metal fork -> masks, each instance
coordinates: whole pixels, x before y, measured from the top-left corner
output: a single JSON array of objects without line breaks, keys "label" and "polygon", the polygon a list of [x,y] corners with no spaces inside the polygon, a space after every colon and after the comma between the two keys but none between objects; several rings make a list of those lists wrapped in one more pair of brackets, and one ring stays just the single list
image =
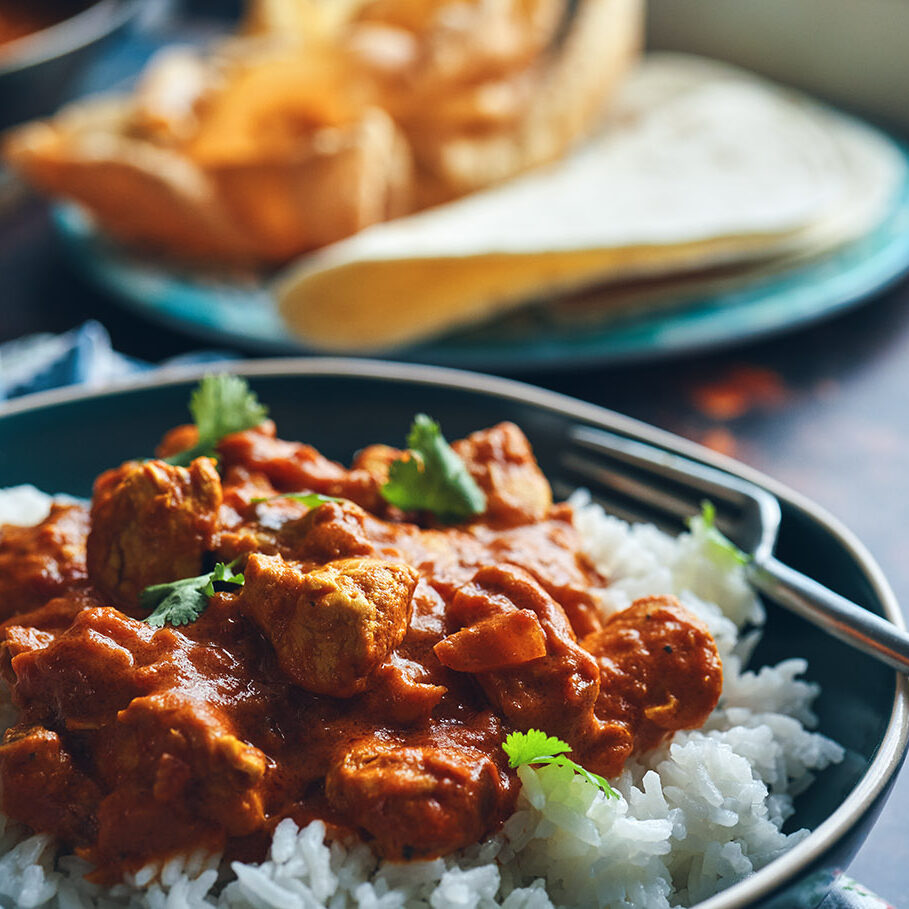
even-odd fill
[{"label": "metal fork", "polygon": [[678,455],[602,430],[577,425],[569,432],[575,447],[562,453],[562,466],[591,486],[591,492],[615,514],[627,520],[650,522],[676,533],[685,520],[701,511],[702,500],[709,499],[715,506],[717,528],[749,556],[745,569],[751,584],[763,594],[841,640],[900,671],[909,673],[909,635],[893,624],[778,561],[773,554],[781,520],[780,504],[771,493],[745,480]]}]

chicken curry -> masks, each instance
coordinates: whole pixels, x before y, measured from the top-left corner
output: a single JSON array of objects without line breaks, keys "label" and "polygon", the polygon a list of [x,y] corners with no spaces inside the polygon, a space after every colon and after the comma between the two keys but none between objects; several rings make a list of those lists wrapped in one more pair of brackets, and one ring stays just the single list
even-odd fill
[{"label": "chicken curry", "polygon": [[[0,664],[19,718],[0,745],[3,811],[36,831],[46,831],[94,863],[96,880],[109,883],[153,860],[200,848],[261,860],[278,821],[323,819],[335,834],[356,832],[391,860],[423,859],[451,852],[493,833],[513,810],[519,783],[501,746],[509,732],[539,729],[565,740],[582,767],[608,778],[617,775],[630,754],[656,746],[675,730],[701,725],[719,698],[723,674],[715,645],[704,625],[671,597],[644,598],[618,614],[604,615],[595,592],[607,584],[585,557],[569,504],[556,504],[524,434],[507,422],[475,433],[442,452],[481,504],[456,522],[390,503],[388,491],[403,467],[422,468],[420,456],[375,444],[359,452],[348,470],[307,444],[282,440],[268,420],[217,440],[214,457],[179,458],[198,449],[200,428],[182,425],[165,435],[153,460],[128,462],[99,476],[90,506],[57,503],[38,526],[0,528]],[[163,620],[160,603],[181,603],[190,595],[204,606]]]}]

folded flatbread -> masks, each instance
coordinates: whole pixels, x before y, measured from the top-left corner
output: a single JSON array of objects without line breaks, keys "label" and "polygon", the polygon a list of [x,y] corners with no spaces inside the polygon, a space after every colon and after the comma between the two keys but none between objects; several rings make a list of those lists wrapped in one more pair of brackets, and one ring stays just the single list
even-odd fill
[{"label": "folded flatbread", "polygon": [[732,67],[692,56],[650,56],[626,82],[602,132],[569,159],[501,186],[410,217],[374,227],[307,258],[289,270],[275,286],[281,312],[290,329],[312,347],[354,351],[382,350],[415,342],[485,319],[539,297],[601,283],[689,273],[715,267],[817,256],[865,233],[884,216],[904,175],[901,153],[884,135],[804,97]]}]

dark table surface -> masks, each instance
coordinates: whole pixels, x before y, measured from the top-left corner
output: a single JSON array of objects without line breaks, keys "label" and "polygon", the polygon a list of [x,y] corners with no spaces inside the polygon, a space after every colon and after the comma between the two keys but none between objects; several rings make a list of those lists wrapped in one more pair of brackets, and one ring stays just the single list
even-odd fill
[{"label": "dark table surface", "polygon": [[[909,281],[905,281],[870,303],[828,322],[759,344],[683,359],[616,368],[585,369],[572,372],[522,374],[515,377],[581,398],[659,426],[744,461],[809,496],[838,517],[864,541],[883,568],[904,607],[909,604]],[[116,349],[153,362],[198,348],[198,342],[137,319],[81,280],[64,262],[51,231],[44,206],[32,200],[0,219],[0,343],[32,332],[65,330],[93,317],[110,330]],[[905,768],[875,828],[849,868],[851,874],[898,906],[905,905],[909,871],[909,768]]]}]

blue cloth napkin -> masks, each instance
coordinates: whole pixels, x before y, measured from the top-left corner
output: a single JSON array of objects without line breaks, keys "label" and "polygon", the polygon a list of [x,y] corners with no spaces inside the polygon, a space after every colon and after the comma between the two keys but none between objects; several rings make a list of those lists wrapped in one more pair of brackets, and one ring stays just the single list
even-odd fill
[{"label": "blue cloth napkin", "polygon": [[73,385],[101,387],[119,378],[165,366],[223,361],[238,358],[233,354],[221,351],[199,351],[172,358],[158,365],[120,354],[114,350],[106,329],[97,321],[90,321],[64,334],[35,334],[0,345],[0,402],[26,394]]},{"label": "blue cloth napkin", "polygon": [[[109,335],[102,325],[91,320],[78,328],[61,335],[45,334],[29,336],[0,346],[0,401],[35,392],[78,384],[97,388],[118,378],[160,367],[120,354],[112,348]],[[890,905],[847,876],[843,874],[818,909],[894,909]],[[236,359],[235,355],[217,351],[199,351],[168,360],[159,366],[212,362],[228,359]]]}]

